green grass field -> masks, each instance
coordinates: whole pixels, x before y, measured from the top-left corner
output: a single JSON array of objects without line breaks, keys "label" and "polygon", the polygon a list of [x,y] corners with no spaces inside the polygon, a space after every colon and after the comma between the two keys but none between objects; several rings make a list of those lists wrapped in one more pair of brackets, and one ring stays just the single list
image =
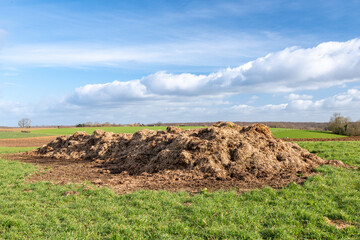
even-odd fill
[{"label": "green grass field", "polygon": [[22,138],[33,137],[48,136],[53,134],[45,133],[32,133],[34,132],[28,133],[24,133],[19,131],[15,131],[7,132],[0,131],[0,139],[18,138]]},{"label": "green grass field", "polygon": [[[25,184],[25,177],[37,170],[32,165],[4,160],[0,160],[0,239],[166,239],[360,239],[360,177],[359,170],[346,169],[323,166],[317,169],[320,174],[309,178],[304,185],[291,184],[282,190],[266,188],[239,195],[233,191],[196,194],[192,196],[185,192],[171,193],[164,191],[140,191],[120,196],[106,188],[98,189],[90,184],[78,185],[56,185],[46,182]],[[360,166],[360,142],[323,142],[301,142],[300,145],[324,158],[341,160],[345,163]],[[354,224],[341,230],[329,225],[324,218],[340,219]],[[78,191],[78,195],[65,196],[65,191]],[[14,149],[1,148],[0,152],[14,151]],[[90,185],[92,189],[85,188]]]},{"label": "green grass field", "polygon": [[311,152],[316,154],[325,159],[332,160],[330,159],[344,160],[344,162],[351,165],[360,167],[360,141],[333,141],[331,142],[298,142],[299,145],[304,148]]},{"label": "green grass field", "polygon": [[[105,131],[119,133],[134,133],[142,129],[162,130],[166,130],[166,126],[157,126],[153,127],[95,127],[73,128],[45,129],[31,130],[31,133],[11,132],[0,132],[0,139],[9,138],[36,137],[37,136],[62,135],[70,135],[78,131],[84,131],[91,134],[97,129],[102,129]],[[273,135],[277,138],[330,138],[345,137],[345,136],[329,133],[331,132],[325,132],[306,130],[293,129],[279,128],[271,128]],[[180,127],[184,129],[188,129],[201,128],[195,126],[190,126],[186,127]]]},{"label": "green grass field", "polygon": [[308,130],[292,129],[280,128],[272,128],[271,131],[276,138],[287,138],[285,137],[292,138],[332,138],[347,137],[345,136],[336,134],[332,134],[331,132],[318,131]]},{"label": "green grass field", "polygon": [[6,147],[0,146],[0,154],[9,154],[23,152],[30,151],[35,149],[35,147]]}]

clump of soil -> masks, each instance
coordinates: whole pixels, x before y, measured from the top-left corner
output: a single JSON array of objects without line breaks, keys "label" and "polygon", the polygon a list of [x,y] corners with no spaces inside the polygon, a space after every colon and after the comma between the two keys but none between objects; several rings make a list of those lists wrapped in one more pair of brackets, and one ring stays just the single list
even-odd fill
[{"label": "clump of soil", "polygon": [[327,162],[322,159],[293,143],[280,140],[273,137],[268,127],[260,124],[244,127],[239,126],[231,122],[219,122],[210,127],[201,129],[183,130],[176,127],[168,127],[167,131],[141,130],[134,134],[118,134],[96,130],[92,136],[84,132],[77,132],[69,137],[62,136],[33,152],[33,155],[57,159],[90,160],[100,164],[112,173],[127,173],[131,175],[143,175],[147,172],[151,174],[172,171],[188,173],[193,173],[202,178],[210,178],[220,180],[229,180],[234,179],[244,181],[284,179],[292,179],[296,176],[304,176],[318,166]]}]

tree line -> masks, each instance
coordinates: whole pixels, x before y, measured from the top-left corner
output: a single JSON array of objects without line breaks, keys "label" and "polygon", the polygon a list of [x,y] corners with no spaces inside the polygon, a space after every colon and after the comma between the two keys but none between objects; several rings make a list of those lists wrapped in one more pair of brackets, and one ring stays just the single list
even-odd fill
[{"label": "tree line", "polygon": [[360,136],[360,121],[354,122],[353,123],[349,117],[344,117],[339,113],[334,113],[334,114],[331,118],[328,125],[328,129],[332,132],[336,134],[338,134],[350,136]]}]

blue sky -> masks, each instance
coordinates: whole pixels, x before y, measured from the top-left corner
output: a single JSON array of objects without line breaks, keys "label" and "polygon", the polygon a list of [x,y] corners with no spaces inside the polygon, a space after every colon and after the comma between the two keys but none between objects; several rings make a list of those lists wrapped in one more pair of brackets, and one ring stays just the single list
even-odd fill
[{"label": "blue sky", "polygon": [[123,123],[184,122],[229,120],[234,121],[328,121],[335,111],[360,121],[360,0],[340,1],[193,1],[64,1],[0,0],[0,125],[16,126],[19,119],[26,117],[31,119],[34,125],[69,125],[90,121]]}]

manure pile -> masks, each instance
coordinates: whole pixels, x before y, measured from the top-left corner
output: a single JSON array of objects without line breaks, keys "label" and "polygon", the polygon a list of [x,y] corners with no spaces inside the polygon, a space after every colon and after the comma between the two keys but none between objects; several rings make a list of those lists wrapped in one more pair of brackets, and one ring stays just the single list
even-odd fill
[{"label": "manure pile", "polygon": [[229,180],[233,179],[247,181],[273,179],[287,179],[310,172],[316,167],[327,162],[322,159],[293,143],[274,138],[267,126],[260,124],[244,127],[239,126],[231,122],[219,122],[210,127],[199,129],[185,130],[175,127],[168,127],[167,131],[141,130],[133,134],[118,134],[96,130],[93,135],[82,132],[77,132],[70,137],[63,136],[36,150],[33,154],[44,157],[60,159],[68,159],[91,160],[100,163],[104,168],[109,170],[113,173],[119,173],[126,172],[131,175],[140,175],[146,173],[157,173],[173,171],[193,172],[204,178],[211,178],[219,180]]}]

